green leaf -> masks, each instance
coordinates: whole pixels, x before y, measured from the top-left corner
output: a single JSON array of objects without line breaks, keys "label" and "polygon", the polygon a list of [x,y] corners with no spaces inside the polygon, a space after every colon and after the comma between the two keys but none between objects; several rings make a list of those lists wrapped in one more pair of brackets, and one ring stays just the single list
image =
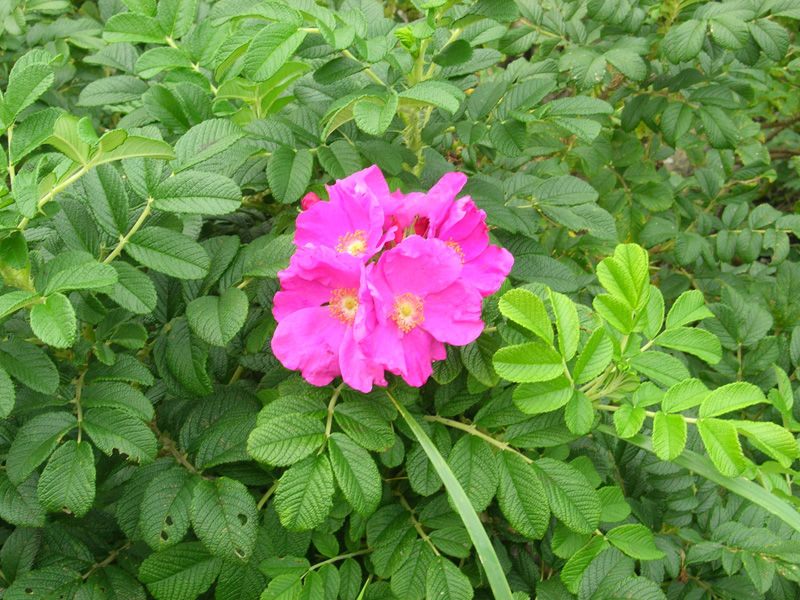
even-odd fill
[{"label": "green leaf", "polygon": [[6,473],[13,484],[20,484],[28,478],[38,466],[48,458],[63,437],[76,426],[77,420],[73,414],[65,412],[49,412],[34,417],[28,421],[20,428],[9,449],[6,460]]},{"label": "green leaf", "polygon": [[719,340],[712,332],[697,328],[675,327],[664,331],[653,340],[654,344],[692,354],[711,364],[718,364],[722,357],[722,348]]},{"label": "green leaf", "polygon": [[151,594],[158,600],[194,600],[209,588],[219,574],[222,562],[217,558],[208,553],[200,542],[180,544],[161,552],[151,554],[142,563],[139,569],[139,580],[146,585]]},{"label": "green leaf", "polygon": [[29,301],[36,297],[36,293],[20,290],[16,290],[7,293],[0,296],[0,318],[10,315],[29,303]]},{"label": "green leaf", "polygon": [[221,175],[197,171],[183,171],[166,179],[159,184],[153,194],[153,208],[163,211],[185,214],[222,215],[237,211],[241,203],[241,191],[234,181]]},{"label": "green leaf", "polygon": [[291,148],[282,146],[273,153],[267,165],[267,177],[272,195],[282,204],[290,204],[299,200],[305,194],[311,178],[314,159],[309,150],[303,149],[295,151]]},{"label": "green leaf", "polygon": [[421,445],[448,490],[450,497],[470,536],[483,566],[496,600],[512,600],[512,595],[500,563],[483,526],[474,510],[470,501],[457,479],[439,452],[416,420],[409,414],[407,410],[390,395],[392,400],[408,426]]},{"label": "green leaf", "polygon": [[315,528],[325,520],[333,504],[332,498],[334,491],[333,475],[328,457],[323,455],[310,456],[289,468],[282,476],[275,495],[275,506],[283,526],[290,531],[303,531]]},{"label": "green leaf", "polygon": [[20,527],[44,527],[46,520],[46,514],[38,499],[37,488],[39,476],[35,471],[25,481],[15,486],[4,472],[0,472],[0,518],[13,525]]},{"label": "green leaf", "polygon": [[176,465],[159,473],[148,481],[140,504],[139,520],[139,529],[142,539],[154,550],[159,552],[180,543],[188,531],[190,524],[190,510],[193,490],[199,479],[181,466]]},{"label": "green leaf", "polygon": [[644,408],[625,403],[620,406],[618,410],[614,414],[614,423],[619,437],[623,439],[630,437],[638,432],[641,428],[644,422],[646,415]]},{"label": "green leaf", "polygon": [[684,291],[675,302],[669,312],[666,319],[666,328],[670,329],[715,316],[707,307],[702,292],[695,290]]},{"label": "green leaf", "polygon": [[245,55],[245,72],[255,81],[265,81],[277,73],[280,68],[286,63],[306,37],[307,32],[299,30],[297,26],[288,23],[274,22],[261,29],[253,39]]},{"label": "green leaf", "polygon": [[395,442],[395,436],[390,422],[381,416],[376,410],[365,403],[359,402],[347,402],[336,405],[334,415],[336,422],[351,439],[368,450],[382,452],[391,447]]},{"label": "green leaf", "polygon": [[8,78],[8,83],[4,100],[0,107],[0,124],[11,125],[22,111],[32,104],[48,90],[55,81],[53,70],[49,65],[41,62],[35,62],[24,65],[20,62],[14,66]]},{"label": "green leaf", "polygon": [[740,135],[739,130],[735,124],[723,109],[713,106],[701,106],[698,111],[707,138],[710,145],[714,148],[719,149],[734,148],[740,143]]},{"label": "green leaf", "polygon": [[703,418],[708,417],[714,417],[742,409],[755,404],[766,402],[765,396],[757,386],[746,382],[735,382],[717,388],[705,397],[700,407],[699,415]]},{"label": "green leaf", "polygon": [[735,426],[732,422],[711,418],[698,420],[697,427],[706,449],[712,461],[721,474],[727,477],[737,477],[743,473],[747,467],[747,461],[744,457]]},{"label": "green leaf", "polygon": [[628,503],[621,489],[615,486],[605,486],[597,490],[602,503],[601,522],[606,522],[613,523],[625,520],[631,513],[631,507]]},{"label": "green leaf", "polygon": [[353,108],[353,116],[357,126],[367,134],[377,136],[383,135],[391,124],[397,113],[397,109],[399,105],[399,100],[397,94],[393,91],[387,97],[386,101],[383,104],[375,102],[370,98],[356,101]]},{"label": "green leaf", "polygon": [[210,267],[210,259],[201,245],[180,233],[159,227],[151,227],[136,232],[125,245],[125,249],[132,257],[143,265],[154,270],[179,279],[200,279],[206,276]]},{"label": "green leaf", "polygon": [[615,49],[604,54],[605,59],[621,73],[633,81],[641,82],[647,77],[648,71],[647,64],[644,59],[633,51],[622,49]]},{"label": "green leaf", "polygon": [[598,494],[582,473],[570,465],[548,458],[542,458],[534,463],[534,467],[541,477],[552,513],[569,528],[577,533],[591,533],[597,528],[602,507]]},{"label": "green leaf", "polygon": [[667,461],[672,461],[680,455],[685,446],[687,438],[687,429],[686,422],[681,415],[667,414],[659,410],[653,419],[653,425],[652,442],[655,454],[662,460]]},{"label": "green leaf", "polygon": [[80,518],[87,513],[95,498],[95,482],[96,476],[93,451],[91,445],[87,441],[78,442],[69,439],[53,453],[39,480],[38,487],[38,494],[41,505],[50,512],[58,512],[65,508]]},{"label": "green leaf", "polygon": [[630,359],[629,363],[632,368],[654,381],[668,386],[672,386],[684,380],[689,379],[690,375],[688,369],[676,358],[665,353],[653,351],[648,351]]},{"label": "green leaf", "polygon": [[289,466],[306,457],[319,448],[325,440],[324,425],[320,420],[298,413],[277,417],[258,427],[251,433],[247,443],[248,452],[255,460],[277,466]]},{"label": "green leaf", "polygon": [[699,54],[706,36],[707,21],[701,20],[691,19],[681,24],[671,27],[661,42],[661,47],[669,61],[676,64],[693,59]]},{"label": "green leaf", "polygon": [[33,598],[40,600],[59,600],[65,598],[72,598],[82,581],[81,574],[72,569],[59,565],[50,565],[26,573],[20,577],[8,588],[3,596],[4,600],[29,600]]},{"label": "green leaf", "polygon": [[516,532],[530,539],[541,539],[547,530],[550,516],[547,498],[541,481],[531,465],[521,456],[512,452],[502,452],[498,455],[499,479],[499,488],[497,494],[499,506],[504,515]]},{"label": "green leaf", "polygon": [[466,435],[461,437],[451,450],[447,461],[453,473],[466,493],[475,511],[479,513],[486,509],[494,496],[498,485],[498,473],[495,457],[488,443],[475,436]]},{"label": "green leaf", "polygon": [[473,49],[469,42],[460,39],[454,41],[448,45],[441,51],[432,58],[433,62],[443,67],[459,65],[468,61],[473,57]]},{"label": "green leaf", "polygon": [[465,368],[474,378],[482,384],[490,387],[496,385],[499,381],[498,373],[496,373],[492,363],[493,353],[497,350],[498,346],[497,342],[489,335],[481,335],[477,340],[460,349],[461,359]]},{"label": "green leaf", "polygon": [[146,464],[154,460],[157,452],[156,439],[151,429],[138,418],[131,415],[126,411],[100,407],[87,410],[84,416],[83,427],[97,447],[110,456],[115,449],[141,464]]},{"label": "green leaf", "polygon": [[427,568],[426,579],[426,597],[430,599],[435,598],[446,598],[450,600],[470,600],[474,595],[472,586],[468,578],[450,561],[440,556],[434,559]]},{"label": "green leaf", "polygon": [[748,23],[749,30],[758,45],[767,57],[774,61],[781,61],[787,53],[790,43],[790,37],[788,32],[782,25],[764,18]]},{"label": "green leaf", "polygon": [[15,127],[12,140],[10,142],[10,159],[13,164],[17,163],[46,141],[53,133],[56,122],[64,111],[60,108],[52,107],[34,112],[27,116]]},{"label": "green leaf", "polygon": [[151,279],[145,274],[126,262],[115,261],[110,264],[116,270],[118,279],[112,291],[107,294],[113,301],[123,308],[133,313],[145,315],[154,311],[157,303],[157,292]]},{"label": "green leaf", "polygon": [[345,435],[334,432],[328,440],[328,448],[332,467],[336,480],[344,495],[357,514],[367,518],[373,514],[379,505],[382,495],[382,484],[380,475],[373,459],[368,452]]},{"label": "green leaf", "polygon": [[155,19],[149,16],[133,13],[120,13],[114,15],[106,22],[103,32],[103,39],[112,43],[128,42],[150,44],[166,44],[166,34]]},{"label": "green leaf", "polygon": [[515,387],[512,393],[513,402],[521,412],[532,415],[545,413],[554,411],[566,405],[572,396],[574,391],[573,387],[565,375],[545,382],[533,383],[524,383]]},{"label": "green leaf", "polygon": [[612,296],[626,303],[632,311],[639,311],[646,305],[649,295],[649,287],[650,283],[648,254],[642,247],[634,244],[620,244],[615,249],[613,256],[604,259],[597,267],[597,276],[600,282]]},{"label": "green leaf", "polygon": [[579,390],[575,390],[567,403],[564,414],[565,422],[570,432],[579,436],[588,434],[592,427],[595,417],[595,412],[591,403],[587,396]]},{"label": "green leaf", "polygon": [[122,104],[137,100],[148,90],[147,84],[140,79],[127,75],[117,75],[94,80],[83,88],[78,99],[78,106],[93,107]]},{"label": "green leaf", "polygon": [[359,61],[340,56],[330,60],[316,69],[313,75],[314,80],[319,83],[325,85],[330,85],[362,71],[367,67]]},{"label": "green leaf", "polygon": [[23,269],[29,264],[28,253],[28,247],[23,234],[19,231],[15,231],[0,242],[0,258],[7,266],[17,270]]},{"label": "green leaf", "polygon": [[158,47],[146,51],[136,60],[135,69],[137,75],[145,80],[154,77],[163,71],[180,68],[192,68],[192,63],[189,57],[183,51],[170,47]]},{"label": "green leaf", "polygon": [[435,556],[429,545],[417,538],[409,552],[409,557],[393,575],[390,582],[391,588],[397,598],[402,598],[406,600],[422,600],[425,596],[426,577],[428,565],[433,561]]},{"label": "green leaf", "polygon": [[566,296],[548,289],[555,317],[558,334],[558,338],[559,350],[566,361],[570,360],[574,357],[577,350],[580,335],[578,314],[574,303]]},{"label": "green leaf", "polygon": [[780,463],[784,468],[788,468],[800,455],[797,443],[792,433],[783,427],[770,422],[736,421],[735,424],[739,433],[747,437],[754,446]]},{"label": "green leaf", "polygon": [[706,386],[698,379],[692,378],[680,382],[668,389],[662,401],[662,410],[673,413],[682,411],[700,405],[710,392]]},{"label": "green leaf", "polygon": [[24,385],[35,391],[48,395],[53,395],[59,384],[59,378],[58,371],[49,357],[40,349],[32,344],[16,339],[10,339],[0,344],[0,366],[10,375]]},{"label": "green leaf", "polygon": [[248,490],[241,482],[225,477],[219,477],[211,481],[203,479],[194,488],[191,507],[193,529],[199,538],[214,556],[227,560],[248,562],[255,549],[258,525],[258,513],[255,502]]},{"label": "green leaf", "polygon": [[37,304],[31,310],[30,317],[31,327],[42,342],[56,348],[68,348],[74,344],[77,334],[77,319],[72,305],[67,297],[59,293],[55,293],[47,298],[44,304]]},{"label": "green leaf", "polygon": [[608,545],[604,538],[599,536],[593,536],[590,541],[571,556],[563,567],[560,574],[560,578],[567,589],[574,594],[578,592],[583,575],[590,564]]},{"label": "green leaf", "polygon": [[677,143],[679,139],[689,131],[691,127],[693,116],[692,108],[687,104],[680,102],[671,102],[663,112],[661,116],[660,125],[660,130],[665,141],[670,145],[674,147]]},{"label": "green leaf", "polygon": [[560,375],[564,370],[561,355],[552,347],[542,342],[531,342],[525,344],[510,346],[502,348],[495,353],[493,360],[495,371],[504,379],[514,382],[537,382],[548,381]]},{"label": "green leaf", "polygon": [[613,355],[613,344],[603,328],[601,327],[593,332],[584,345],[573,369],[573,378],[576,384],[582,384],[592,380],[603,372],[610,362]]},{"label": "green leaf", "polygon": [[576,177],[570,176],[561,176],[547,179],[533,189],[532,200],[537,203],[553,206],[572,206],[595,202],[598,198],[598,193],[590,184]]},{"label": "green leaf", "polygon": [[207,345],[203,341],[191,334],[187,321],[182,318],[172,321],[172,327],[166,337],[165,361],[170,373],[174,376],[176,381],[189,392],[200,397],[209,395],[212,391],[211,381],[206,369],[209,353]]},{"label": "green leaf", "polygon": [[438,107],[452,114],[459,110],[461,102],[465,96],[463,92],[458,87],[453,84],[443,80],[429,79],[418,83],[400,93],[400,106],[406,105],[419,106],[431,105]]},{"label": "green leaf", "polygon": [[[176,160],[171,165],[176,173],[202,163],[216,157],[227,150],[246,135],[244,130],[236,124],[226,119],[208,119],[192,127],[178,141],[175,145]],[[230,189],[230,181],[224,185]],[[186,182],[186,177],[180,181]]]},{"label": "green leaf", "polygon": [[226,346],[244,325],[249,309],[249,302],[246,295],[242,290],[235,288],[228,288],[219,296],[206,296],[198,298],[189,303],[186,308],[186,314],[189,325],[194,333],[206,342],[214,346]]},{"label": "green leaf", "polygon": [[750,33],[748,29],[748,24],[735,15],[728,15],[723,13],[715,16],[709,20],[709,28],[712,39],[718,44],[729,50],[736,50],[744,48],[747,44],[750,38]]},{"label": "green leaf", "polygon": [[8,417],[14,409],[16,398],[16,391],[13,383],[7,372],[0,366],[0,419],[4,419]]},{"label": "green leaf", "polygon": [[605,538],[615,546],[633,558],[646,561],[663,559],[666,554],[657,548],[652,532],[646,526],[639,524],[625,524],[614,528],[606,533]]},{"label": "green leaf", "polygon": [[[48,296],[57,292],[86,289],[99,289],[114,285],[117,281],[117,273],[111,265],[99,263],[89,253],[78,251],[70,251],[61,254],[46,264],[42,278],[45,285],[41,286],[43,295]],[[37,289],[39,280],[37,276]]]},{"label": "green leaf", "polygon": [[156,19],[168,36],[177,39],[183,37],[190,29],[195,20],[195,15],[197,11],[197,0],[162,0],[157,3]]},{"label": "green leaf", "polygon": [[544,304],[540,298],[528,290],[518,288],[509,291],[502,296],[498,304],[501,314],[513,321],[532,331],[545,341],[552,345],[554,340],[553,329]]}]

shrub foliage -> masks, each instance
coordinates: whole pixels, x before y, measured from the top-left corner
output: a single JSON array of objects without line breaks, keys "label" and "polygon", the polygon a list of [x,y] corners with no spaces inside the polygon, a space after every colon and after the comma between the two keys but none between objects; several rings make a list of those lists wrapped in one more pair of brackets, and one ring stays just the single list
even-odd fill
[{"label": "shrub foliage", "polygon": [[[557,600],[792,599],[800,596],[800,498],[795,483],[800,409],[794,403],[800,349],[800,217],[793,208],[800,186],[798,7],[795,0],[387,0],[97,0],[16,0],[0,4],[0,272],[4,283],[0,295],[0,586],[3,599],[431,600],[480,598]],[[424,190],[452,169],[470,175],[465,191],[488,215],[493,241],[512,251],[516,264],[500,291],[483,302],[486,329],[477,342],[449,351],[425,387],[411,388],[398,379],[366,395],[340,385],[317,389],[282,367],[270,351],[277,272],[287,266],[300,198],[373,163],[397,189]]]}]

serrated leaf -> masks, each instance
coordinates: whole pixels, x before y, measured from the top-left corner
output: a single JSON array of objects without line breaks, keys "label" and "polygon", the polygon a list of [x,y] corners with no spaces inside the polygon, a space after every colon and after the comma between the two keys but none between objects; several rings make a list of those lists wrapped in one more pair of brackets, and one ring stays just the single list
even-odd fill
[{"label": "serrated leaf", "polygon": [[50,358],[40,349],[32,344],[16,339],[10,339],[0,344],[0,366],[10,375],[24,385],[35,391],[49,395],[54,394],[59,384],[59,377],[57,369]]},{"label": "serrated leaf", "polygon": [[604,259],[597,267],[597,276],[600,282],[613,297],[624,302],[634,311],[642,309],[646,304],[649,297],[649,287],[650,283],[648,254],[642,247],[634,244],[620,244],[615,249],[613,256]]},{"label": "serrated leaf", "polygon": [[479,513],[485,510],[495,495],[499,481],[495,457],[487,443],[475,436],[463,436],[455,444],[448,457],[448,463],[457,479],[466,493],[475,511]]},{"label": "serrated leaf", "polygon": [[744,455],[738,437],[735,425],[732,422],[711,418],[698,420],[697,426],[707,452],[715,466],[721,474],[727,477],[736,477],[742,474],[748,465]]},{"label": "serrated leaf", "polygon": [[575,355],[577,349],[580,336],[578,315],[574,302],[564,295],[549,290],[551,303],[555,316],[558,338],[559,350],[566,361],[571,360]]},{"label": "serrated leaf", "polygon": [[695,290],[689,290],[681,294],[675,302],[669,312],[666,319],[666,328],[668,329],[685,325],[689,323],[711,317],[715,316],[707,307],[702,292]]},{"label": "serrated leaf", "polygon": [[337,482],[345,497],[356,512],[366,518],[376,511],[382,496],[382,484],[380,475],[374,461],[367,451],[343,434],[333,433],[328,441],[328,448],[332,468]]},{"label": "serrated leaf", "polygon": [[123,308],[136,314],[148,314],[155,310],[157,302],[157,293],[151,278],[126,262],[115,261],[110,264],[116,270],[118,279],[109,295],[111,299]]},{"label": "serrated leaf", "polygon": [[390,582],[391,588],[397,598],[402,598],[406,600],[422,600],[425,596],[425,589],[427,569],[429,565],[434,559],[434,555],[429,545],[417,538],[409,552],[409,557],[393,575]]},{"label": "serrated leaf", "polygon": [[582,473],[570,465],[547,458],[542,458],[534,463],[535,468],[541,477],[551,510],[555,516],[569,528],[577,533],[591,533],[596,529],[599,522],[602,506],[596,491]]},{"label": "serrated leaf", "polygon": [[14,409],[16,398],[16,391],[13,383],[7,372],[0,366],[0,419],[4,419],[8,417]]},{"label": "serrated leaf", "polygon": [[446,81],[442,80],[429,79],[418,83],[400,93],[400,105],[430,105],[438,107],[452,114],[458,110],[465,94],[455,85]]},{"label": "serrated leaf", "polygon": [[766,402],[765,394],[756,386],[747,382],[735,382],[717,388],[705,397],[701,404],[699,414],[701,418],[719,416],[730,412],[737,411],[755,404]]},{"label": "serrated leaf", "polygon": [[542,342],[531,342],[523,344],[505,347],[496,352],[493,359],[494,368],[498,375],[511,382],[537,382],[548,381],[555,378],[563,372],[564,368],[561,355],[552,347]]},{"label": "serrated leaf", "polygon": [[353,108],[353,116],[357,126],[363,131],[370,135],[379,136],[386,132],[386,131],[396,116],[399,100],[396,93],[390,93],[384,103],[377,103],[369,99],[360,100],[356,102]]},{"label": "serrated leaf", "polygon": [[598,198],[598,193],[590,184],[576,177],[570,176],[551,177],[535,187],[532,193],[532,201],[546,205],[555,206],[572,206],[595,202]]},{"label": "serrated leaf", "polygon": [[571,556],[561,570],[560,577],[566,588],[573,594],[577,593],[584,573],[591,563],[608,545],[604,538],[599,536],[593,536],[590,541]]},{"label": "serrated leaf", "polygon": [[747,437],[753,445],[780,463],[784,468],[788,468],[800,454],[796,440],[790,431],[774,423],[768,422],[736,421],[735,424],[739,433]]},{"label": "serrated leaf", "polygon": [[654,539],[653,534],[646,526],[639,524],[625,524],[614,528],[606,533],[605,538],[615,546],[631,557],[640,560],[662,560],[665,556],[664,552],[657,548]]},{"label": "serrated leaf", "polygon": [[226,560],[248,562],[255,549],[258,525],[258,513],[255,502],[248,490],[241,482],[225,477],[219,477],[211,481],[204,479],[194,489],[191,507],[193,529],[212,554]]},{"label": "serrated leaf", "polygon": [[171,177],[167,178],[159,184],[153,194],[153,208],[163,211],[185,214],[222,215],[237,211],[241,203],[241,191],[234,181],[225,176],[199,171],[182,171]]},{"label": "serrated leaf", "polygon": [[478,381],[484,385],[489,386],[493,386],[497,384],[499,380],[498,374],[496,373],[492,363],[493,355],[498,347],[497,342],[491,337],[487,335],[481,335],[477,340],[460,349],[460,353],[463,365],[472,376]]},{"label": "serrated leaf", "polygon": [[40,502],[44,508],[51,512],[58,512],[65,508],[78,517],[85,515],[94,501],[96,476],[93,451],[90,444],[86,441],[78,442],[69,439],[53,453],[39,480],[38,487],[38,494]]},{"label": "serrated leaf", "polygon": [[107,41],[113,43],[128,42],[150,44],[164,44],[167,36],[154,17],[129,12],[115,14],[106,22],[103,32],[103,38]]},{"label": "serrated leaf", "polygon": [[50,565],[25,573],[8,588],[3,596],[4,600],[29,600],[33,598],[40,600],[59,600],[63,598],[72,598],[82,581],[81,574],[73,569],[56,565]]},{"label": "serrated leaf", "polygon": [[207,275],[210,265],[210,259],[201,245],[180,233],[159,227],[151,227],[136,232],[125,245],[125,249],[132,257],[143,265],[154,270],[179,279],[201,279]]},{"label": "serrated leaf", "polygon": [[449,560],[440,556],[431,561],[426,574],[426,598],[431,599],[446,598],[450,600],[470,600],[474,594],[472,586],[466,576]]},{"label": "serrated leaf", "polygon": [[299,413],[277,417],[258,427],[251,434],[247,443],[248,452],[255,460],[277,466],[289,466],[306,457],[319,448],[325,440],[324,426],[321,421]]},{"label": "serrated leaf", "polygon": [[689,372],[685,365],[673,356],[661,352],[653,351],[648,351],[630,359],[629,364],[637,371],[654,381],[668,386],[672,386],[690,378]]},{"label": "serrated leaf", "polygon": [[68,348],[74,344],[77,334],[77,319],[72,305],[67,297],[59,293],[55,293],[47,298],[44,304],[37,304],[31,309],[30,318],[31,328],[42,342],[56,348]]},{"label": "serrated leaf", "polygon": [[246,294],[242,290],[235,288],[229,288],[219,296],[205,296],[194,300],[187,305],[186,314],[189,325],[196,335],[213,346],[226,346],[243,326],[248,314],[249,304]]},{"label": "serrated leaf", "polygon": [[[42,288],[42,294],[48,296],[57,292],[86,289],[99,289],[114,285],[117,281],[117,273],[110,265],[97,262],[95,258],[86,252],[76,251],[70,251],[61,254],[46,264],[44,271],[41,277],[44,284]],[[37,288],[39,281],[37,276]]]},{"label": "serrated leaf", "polygon": [[314,161],[313,156],[307,149],[296,150],[286,147],[280,147],[273,153],[267,166],[267,176],[272,194],[281,203],[288,204],[298,201],[305,193],[310,181]]},{"label": "serrated leaf", "polygon": [[706,386],[699,380],[694,378],[691,378],[680,382],[668,389],[662,401],[662,409],[666,412],[680,412],[701,404],[710,392]]},{"label": "serrated leaf", "polygon": [[46,519],[46,514],[38,499],[37,490],[39,476],[35,471],[25,481],[15,486],[4,472],[0,472],[0,518],[13,525],[20,527],[44,527]]},{"label": "serrated leaf", "polygon": [[722,359],[722,348],[719,340],[712,332],[697,328],[673,327],[663,332],[654,339],[652,343],[665,347],[692,354],[711,364],[716,364]]},{"label": "serrated leaf", "polygon": [[661,116],[660,125],[660,130],[666,142],[672,146],[675,146],[678,140],[689,131],[691,127],[693,116],[692,108],[687,104],[679,102],[671,102],[663,112]]},{"label": "serrated leaf", "polygon": [[154,460],[157,452],[155,435],[140,419],[131,415],[125,411],[101,407],[88,410],[84,416],[83,427],[97,447],[110,456],[115,449],[141,464],[146,464]]},{"label": "serrated leaf", "polygon": [[19,430],[10,447],[6,460],[6,472],[11,482],[18,485],[25,481],[38,466],[48,458],[63,437],[77,425],[77,419],[73,414],[59,411],[46,413],[34,417],[25,423]]},{"label": "serrated leaf", "polygon": [[620,406],[618,410],[614,413],[614,422],[617,433],[623,439],[631,437],[637,433],[641,428],[646,416],[645,410],[641,407],[634,407],[633,405],[625,403]]},{"label": "serrated leaf", "polygon": [[662,41],[661,46],[668,59],[675,64],[693,59],[700,53],[706,34],[707,22],[703,20],[691,19],[681,24],[671,27]]},{"label": "serrated leaf", "polygon": [[712,39],[720,45],[729,50],[737,50],[745,47],[750,37],[747,23],[742,20],[735,15],[719,14],[710,19],[709,25],[709,29]]},{"label": "serrated leaf", "polygon": [[385,451],[395,443],[394,433],[390,422],[384,418],[367,404],[359,402],[345,402],[336,406],[334,416],[337,423],[350,438],[368,450],[379,452]]},{"label": "serrated leaf", "polygon": [[499,477],[499,488],[497,494],[499,506],[504,515],[516,532],[530,539],[540,539],[546,531],[549,523],[549,510],[547,498],[540,479],[532,467],[518,454],[511,452],[503,452],[498,455]]},{"label": "serrated leaf", "polygon": [[181,542],[189,529],[190,521],[190,509],[193,490],[198,478],[193,476],[184,468],[176,465],[157,474],[148,481],[141,502],[139,520],[139,530],[142,538],[154,551],[162,551]]},{"label": "serrated leaf", "polygon": [[767,57],[774,61],[779,61],[783,59],[788,50],[790,42],[790,38],[789,34],[785,28],[777,23],[766,19],[761,19],[748,23],[749,30],[758,45]]},{"label": "serrated leaf", "polygon": [[531,383],[524,383],[516,386],[512,394],[513,402],[521,412],[532,415],[545,413],[554,411],[566,405],[572,396],[574,391],[573,387],[565,375],[545,382]]},{"label": "serrated leaf", "polygon": [[613,344],[603,328],[594,331],[584,345],[573,369],[573,376],[575,383],[581,384],[589,381],[604,371],[610,362],[613,355]]},{"label": "serrated leaf", "polygon": [[580,436],[588,434],[592,427],[595,417],[595,412],[591,402],[585,394],[579,390],[574,390],[570,398],[565,407],[564,416],[565,422],[570,432],[576,435]]},{"label": "serrated leaf", "polygon": [[653,427],[652,440],[654,452],[661,460],[668,461],[674,460],[683,450],[685,446],[687,438],[687,428],[685,420],[682,416],[673,414],[667,414],[659,410],[653,419]]},{"label": "serrated leaf", "polygon": [[[175,145],[176,160],[170,165],[176,173],[197,165],[216,157],[230,148],[239,140],[245,137],[246,133],[240,126],[231,121],[224,119],[207,119],[189,129],[178,141]],[[184,178],[180,180],[185,183],[188,179]],[[226,187],[230,188],[230,183],[226,183]],[[217,177],[222,177],[213,173]]]},{"label": "serrated leaf", "polygon": [[621,49],[616,49],[605,53],[606,60],[616,68],[621,73],[633,81],[639,82],[644,80],[647,76],[648,72],[647,64],[642,57],[632,51]]},{"label": "serrated leaf", "polygon": [[538,296],[527,290],[520,288],[505,293],[497,304],[502,315],[532,331],[545,341],[552,345],[554,340],[553,328],[543,302]]},{"label": "serrated leaf", "polygon": [[0,123],[7,125],[13,124],[17,116],[25,109],[32,104],[49,89],[55,79],[52,67],[39,61],[24,66],[20,63],[16,65],[8,77],[8,84],[3,102],[0,106]]},{"label": "serrated leaf", "polygon": [[265,81],[277,73],[280,68],[286,63],[305,38],[307,33],[298,29],[298,27],[289,23],[274,22],[263,28],[253,39],[245,55],[245,72],[255,81]]},{"label": "serrated leaf", "polygon": [[194,600],[211,586],[220,571],[221,561],[207,552],[200,542],[180,544],[164,551],[152,554],[143,561],[139,569],[139,580],[146,585],[151,594],[158,600]]},{"label": "serrated leaf", "polygon": [[333,475],[328,457],[323,455],[310,456],[289,468],[282,476],[275,496],[275,506],[283,526],[292,531],[303,531],[315,528],[327,517],[333,502],[332,497],[334,492]]}]

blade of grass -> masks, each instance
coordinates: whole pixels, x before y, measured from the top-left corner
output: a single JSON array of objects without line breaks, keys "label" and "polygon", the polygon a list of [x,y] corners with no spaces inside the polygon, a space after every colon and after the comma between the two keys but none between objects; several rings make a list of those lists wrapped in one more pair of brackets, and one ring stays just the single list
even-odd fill
[{"label": "blade of grass", "polygon": [[493,592],[495,600],[512,600],[512,594],[497,556],[486,532],[480,520],[466,494],[450,468],[436,447],[419,424],[395,398],[387,391],[388,395],[416,437],[447,489],[477,551]]},{"label": "blade of grass", "polygon": [[[693,472],[758,505],[779,518],[800,533],[800,513],[788,503],[782,500],[764,488],[742,477],[728,478],[719,473],[709,458],[686,449],[672,462]],[[643,434],[638,434],[623,440],[650,452],[654,452],[651,439]],[[618,437],[614,428],[608,425],[598,425],[597,430],[614,437]]]}]

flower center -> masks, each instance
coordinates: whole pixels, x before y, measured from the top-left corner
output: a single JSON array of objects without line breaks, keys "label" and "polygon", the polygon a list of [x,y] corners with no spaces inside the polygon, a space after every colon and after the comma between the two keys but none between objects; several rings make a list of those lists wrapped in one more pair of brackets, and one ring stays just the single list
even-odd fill
[{"label": "flower center", "polygon": [[365,232],[362,230],[356,230],[355,232],[351,232],[339,237],[336,250],[341,253],[347,253],[355,256],[359,256],[365,253],[367,249],[367,245],[365,237]]},{"label": "flower center", "polygon": [[359,304],[357,290],[354,288],[337,288],[332,292],[329,304],[329,309],[332,315],[342,323],[349,325],[353,323]]},{"label": "flower center", "polygon": [[465,255],[458,243],[454,241],[450,237],[450,240],[444,243],[451,248],[459,255],[462,265],[465,261]]},{"label": "flower center", "polygon": [[392,319],[395,321],[399,329],[405,333],[409,331],[424,321],[424,303],[419,297],[413,294],[408,293],[396,296],[394,307],[391,314]]}]

